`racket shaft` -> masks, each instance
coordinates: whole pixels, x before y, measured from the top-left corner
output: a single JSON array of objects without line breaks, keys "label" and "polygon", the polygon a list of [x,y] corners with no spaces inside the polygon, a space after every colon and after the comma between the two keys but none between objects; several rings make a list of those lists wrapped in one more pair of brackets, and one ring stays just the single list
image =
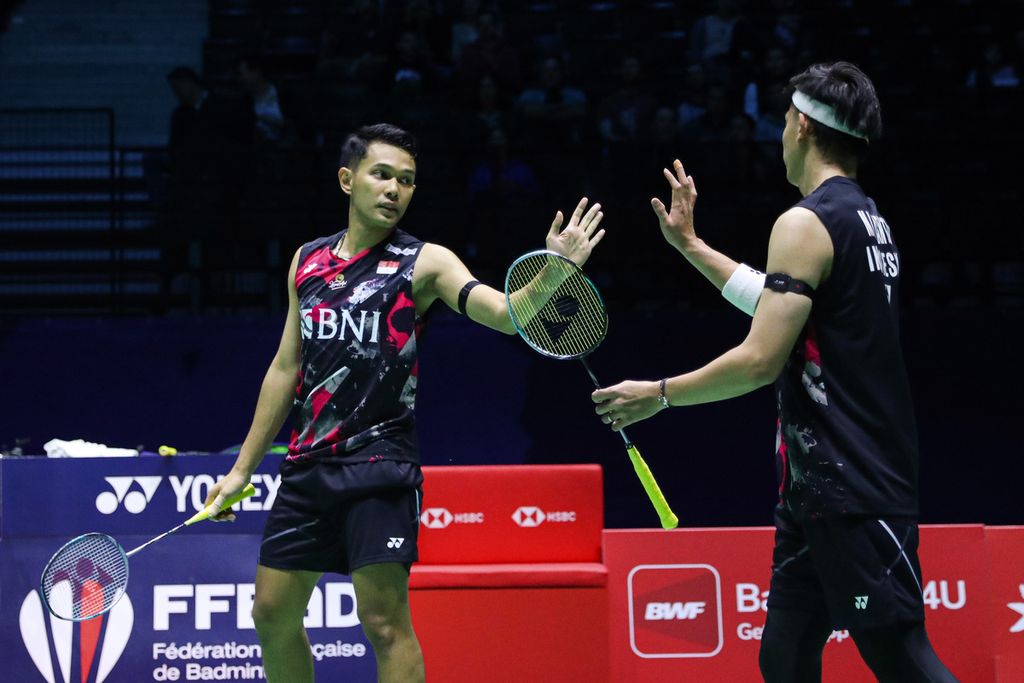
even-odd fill
[{"label": "racket shaft", "polygon": [[[197,522],[205,520],[221,511],[219,510],[214,510],[209,506],[194,515],[189,519],[173,528],[159,535],[126,553],[126,557],[131,557],[150,545],[167,537],[175,533],[185,527]],[[226,500],[221,508],[223,510],[245,498],[252,496],[255,492],[254,486],[250,483],[243,490]]]},{"label": "racket shaft", "polygon": [[[635,446],[628,437],[624,429],[618,431],[622,438],[637,475],[645,491],[659,516],[663,528],[668,529],[676,528],[678,524],[678,518],[672,511],[650,469]],[[589,365],[584,358],[579,358],[596,388],[600,389],[601,385]]]},{"label": "racket shaft", "polygon": [[672,529],[678,527],[678,519],[671,509],[650,469],[635,446],[627,441],[627,451],[636,473],[643,487],[660,518],[661,524],[664,529]]}]

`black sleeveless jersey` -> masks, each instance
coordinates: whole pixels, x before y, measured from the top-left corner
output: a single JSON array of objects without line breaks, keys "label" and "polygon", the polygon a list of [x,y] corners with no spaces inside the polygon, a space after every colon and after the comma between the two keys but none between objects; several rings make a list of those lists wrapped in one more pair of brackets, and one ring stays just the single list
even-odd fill
[{"label": "black sleeveless jersey", "polygon": [[297,414],[289,448],[288,460],[331,458],[332,462],[353,463],[382,459],[419,462],[413,414],[417,371],[417,336],[423,322],[416,312],[412,294],[413,269],[423,243],[397,228],[387,239],[345,261],[331,252],[346,231],[305,244],[301,249],[295,275],[301,318],[302,347],[300,376],[295,401]]},{"label": "black sleeveless jersey", "polygon": [[855,180],[833,176],[796,205],[813,211],[824,225],[833,243],[834,255],[830,276],[816,290],[809,319],[776,383],[779,418],[776,444],[781,500],[799,518],[839,514],[917,516],[918,453],[917,435],[910,392],[899,340],[897,290],[901,261],[889,226]]}]

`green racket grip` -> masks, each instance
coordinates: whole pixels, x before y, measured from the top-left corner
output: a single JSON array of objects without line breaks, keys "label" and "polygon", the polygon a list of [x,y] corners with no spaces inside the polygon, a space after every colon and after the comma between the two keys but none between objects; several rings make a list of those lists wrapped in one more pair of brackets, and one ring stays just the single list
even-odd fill
[{"label": "green racket grip", "polygon": [[188,526],[197,522],[203,521],[217,514],[223,510],[228,508],[238,502],[255,494],[255,488],[253,484],[249,482],[243,490],[226,500],[220,510],[215,510],[212,505],[205,508],[197,513],[185,522],[183,526]]},{"label": "green racket grip", "polygon": [[653,474],[637,449],[633,444],[629,444],[627,451],[636,473],[660,519],[662,528],[667,529],[675,529],[678,525],[678,518],[673,512],[654,478]]}]

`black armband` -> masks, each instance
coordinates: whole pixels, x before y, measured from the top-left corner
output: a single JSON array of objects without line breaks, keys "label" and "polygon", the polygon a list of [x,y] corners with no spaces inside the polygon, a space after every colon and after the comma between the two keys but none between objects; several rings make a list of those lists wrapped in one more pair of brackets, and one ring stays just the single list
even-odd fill
[{"label": "black armband", "polygon": [[477,280],[471,280],[464,285],[460,291],[458,299],[458,309],[461,314],[466,315],[466,306],[469,294],[472,289],[481,283]]},{"label": "black armband", "polygon": [[782,293],[790,292],[806,296],[813,300],[815,292],[814,288],[806,282],[793,278],[785,273],[771,273],[766,276],[765,287],[774,291]]}]

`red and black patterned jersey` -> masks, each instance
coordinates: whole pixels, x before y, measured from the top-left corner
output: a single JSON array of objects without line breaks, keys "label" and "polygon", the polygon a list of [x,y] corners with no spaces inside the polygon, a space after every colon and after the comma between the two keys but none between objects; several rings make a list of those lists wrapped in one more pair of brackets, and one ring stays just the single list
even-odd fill
[{"label": "red and black patterned jersey", "polygon": [[417,315],[412,293],[413,267],[424,243],[396,228],[385,240],[345,261],[332,253],[345,231],[308,243],[301,248],[295,276],[300,311],[302,343],[300,373],[295,402],[297,414],[289,448],[288,460],[331,458],[332,462],[351,463],[382,459],[418,462],[414,417],[417,364],[417,335],[424,321]]},{"label": "red and black patterned jersey", "polygon": [[779,411],[777,458],[781,476],[780,497],[798,519],[830,514],[865,514],[881,516],[917,516],[918,443],[910,391],[899,339],[898,295],[900,257],[889,226],[872,201],[852,178],[832,177],[795,205],[813,211],[823,224],[832,241],[834,255],[829,277],[816,289],[809,318],[776,384]]}]

